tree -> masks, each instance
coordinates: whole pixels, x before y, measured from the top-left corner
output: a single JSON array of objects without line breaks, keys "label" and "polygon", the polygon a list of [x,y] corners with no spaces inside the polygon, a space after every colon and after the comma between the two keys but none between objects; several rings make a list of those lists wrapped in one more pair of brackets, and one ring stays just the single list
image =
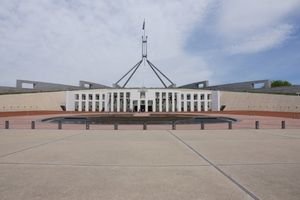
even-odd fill
[{"label": "tree", "polygon": [[272,82],[271,85],[272,88],[276,87],[291,86],[292,84],[290,82],[281,80],[276,80]]}]

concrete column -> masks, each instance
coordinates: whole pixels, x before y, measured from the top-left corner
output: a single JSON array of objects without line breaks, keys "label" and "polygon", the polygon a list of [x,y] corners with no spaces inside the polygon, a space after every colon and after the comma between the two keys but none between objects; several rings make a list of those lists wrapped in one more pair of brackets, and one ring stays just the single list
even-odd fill
[{"label": "concrete column", "polygon": [[[180,93],[178,93],[176,94],[177,102],[176,100],[177,111],[180,111],[179,105],[180,99],[179,95],[180,97]],[[175,109],[176,111],[176,106]]]},{"label": "concrete column", "polygon": [[105,104],[105,111],[108,112],[109,110],[109,98],[108,93],[103,94],[105,95],[105,100],[104,98]]},{"label": "concrete column", "polygon": [[187,110],[187,94],[184,94],[184,112],[188,111]]},{"label": "concrete column", "polygon": [[172,108],[171,112],[175,112],[175,94],[173,91],[172,96]]},{"label": "concrete column", "polygon": [[208,111],[208,102],[207,95],[209,94],[205,93],[204,94],[204,111]]},{"label": "concrete column", "polygon": [[102,93],[98,93],[99,95],[99,101],[98,99],[99,105],[99,112],[101,112],[102,108],[102,101],[103,101],[102,97]]},{"label": "concrete column", "polygon": [[201,111],[201,93],[199,93],[198,96],[198,101],[197,99],[198,103],[198,111]]},{"label": "concrete column", "polygon": [[153,97],[154,95],[153,102],[153,112],[157,112],[156,107],[156,92],[154,92]]},{"label": "concrete column", "polygon": [[190,103],[191,108],[191,112],[195,111],[194,110],[194,94],[191,94],[191,105]]},{"label": "concrete column", "polygon": [[145,99],[145,112],[148,112],[148,99]]},{"label": "concrete column", "polygon": [[113,112],[114,102],[113,93],[114,92],[110,93],[111,101],[110,107],[111,109],[110,108],[111,112]]},{"label": "concrete column", "polygon": [[162,92],[159,92],[159,112],[162,112]]},{"label": "concrete column", "polygon": [[138,103],[137,107],[138,105],[138,113],[140,110],[141,100],[140,99],[137,101]]},{"label": "concrete column", "polygon": [[169,112],[169,92],[166,92],[166,112]]},{"label": "concrete column", "polygon": [[80,93],[79,92],[78,106],[78,111],[82,111],[82,97]]},{"label": "concrete column", "polygon": [[130,110],[133,111],[133,100],[134,99],[130,98]]},{"label": "concrete column", "polygon": [[177,111],[180,111],[180,106],[179,108],[180,100],[180,93],[176,93],[177,103],[176,101],[177,105]]},{"label": "concrete column", "polygon": [[123,112],[126,112],[126,105],[127,101],[126,94],[126,90],[123,94]]},{"label": "concrete column", "polygon": [[181,108],[181,99],[182,101],[181,97],[181,93],[178,93],[177,96],[177,103],[178,111],[181,112],[182,111]]},{"label": "concrete column", "polygon": [[155,111],[156,113],[156,96],[154,96],[153,103],[153,109],[152,107],[154,113]]},{"label": "concrete column", "polygon": [[120,92],[117,92],[117,112],[120,112]]},{"label": "concrete column", "polygon": [[85,107],[85,111],[88,111],[89,109],[89,96],[90,95],[86,94]]},{"label": "concrete column", "polygon": [[99,101],[97,100],[96,99],[96,94],[94,93],[91,95],[93,96],[92,105],[92,111],[95,112],[96,110],[96,101]]}]

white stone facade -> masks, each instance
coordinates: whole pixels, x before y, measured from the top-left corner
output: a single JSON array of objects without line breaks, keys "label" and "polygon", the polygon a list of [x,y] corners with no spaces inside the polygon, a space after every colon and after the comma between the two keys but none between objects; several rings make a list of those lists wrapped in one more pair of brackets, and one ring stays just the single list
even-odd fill
[{"label": "white stone facade", "polygon": [[110,89],[80,90],[74,91],[68,91],[66,95],[66,111],[107,112],[187,112],[214,111],[218,111],[220,106],[219,104],[220,100],[218,91],[210,91],[194,89],[167,88],[165,89],[143,88],[135,89],[129,88],[115,89]]}]

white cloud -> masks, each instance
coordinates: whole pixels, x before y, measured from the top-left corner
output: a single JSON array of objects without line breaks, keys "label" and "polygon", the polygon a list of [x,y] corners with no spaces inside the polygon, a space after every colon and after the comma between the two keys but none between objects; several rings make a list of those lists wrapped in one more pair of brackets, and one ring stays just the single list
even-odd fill
[{"label": "white cloud", "polygon": [[299,11],[300,5],[300,1],[298,0],[272,1],[274,0],[246,0],[242,1],[238,0],[228,0],[223,2],[219,10],[218,21],[216,29],[216,33],[223,37],[223,43],[226,44],[225,50],[232,49],[228,52],[236,54],[240,53],[244,54],[249,53],[255,53],[267,50],[277,46],[284,42],[289,36],[295,28],[293,24],[289,24],[286,22],[288,16]]},{"label": "white cloud", "polygon": [[[131,0],[118,0],[112,1],[90,0],[0,0],[0,85],[13,85],[16,79],[28,79],[73,84],[77,84],[79,80],[88,80],[108,84],[112,84],[141,58],[141,36],[142,20],[146,18],[146,30],[149,37],[149,59],[179,85],[199,80],[212,79],[215,72],[202,56],[187,53],[184,48],[186,39],[195,27],[199,27],[204,20],[211,21],[205,15],[209,12],[216,12],[217,22],[212,25],[215,32],[210,34],[218,35],[221,44],[225,44],[224,48],[235,54],[242,53],[255,53],[269,49],[284,42],[294,29],[294,25],[286,22],[285,18],[299,7],[299,0],[272,1],[262,0],[231,0],[221,1],[219,10],[212,10],[220,1],[198,0],[176,0],[172,1],[166,0],[143,1]],[[137,84],[159,84],[152,72],[143,67],[135,80]]]},{"label": "white cloud", "polygon": [[280,23],[290,14],[295,11],[299,10],[300,2],[299,0],[287,0],[283,1],[265,0],[225,0],[220,8],[218,26],[218,30],[222,35],[230,38],[233,37],[237,37],[243,34],[255,33],[258,30],[263,30],[266,28],[271,27]]},{"label": "white cloud", "polygon": [[232,54],[244,54],[255,53],[273,48],[273,47],[281,44],[286,40],[288,39],[290,34],[293,30],[293,26],[292,26],[288,24],[283,24],[275,28],[267,30],[266,32],[263,32],[256,35],[251,36],[250,38],[246,38],[238,44],[232,45],[232,46],[228,48],[228,52]]},{"label": "white cloud", "polygon": [[[156,61],[158,68],[162,59],[172,60],[174,56],[181,55],[184,60],[185,56],[182,47],[186,34],[201,17],[207,3],[203,1],[192,0],[184,1],[121,1],[75,0],[71,1],[49,0],[41,0],[16,1],[5,0],[0,2],[0,70],[7,75],[1,75],[1,83],[13,83],[16,78],[40,80],[76,84],[79,79],[83,79],[111,84],[115,81],[141,58],[140,51],[141,28],[143,19],[146,18],[146,29],[149,36],[149,59]],[[184,68],[176,62],[171,65],[167,65],[164,70],[166,74],[173,69]],[[148,74],[141,74],[142,79],[146,79]],[[197,58],[200,63],[202,58]]]}]

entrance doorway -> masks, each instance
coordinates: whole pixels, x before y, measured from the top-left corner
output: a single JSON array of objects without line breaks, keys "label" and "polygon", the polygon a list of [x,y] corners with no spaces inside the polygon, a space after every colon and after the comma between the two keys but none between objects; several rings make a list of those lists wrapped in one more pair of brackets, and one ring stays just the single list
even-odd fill
[{"label": "entrance doorway", "polygon": [[133,112],[138,112],[138,104],[136,100],[134,100],[133,103]]},{"label": "entrance doorway", "polygon": [[152,100],[148,100],[148,112],[153,112],[153,101]]},{"label": "entrance doorway", "polygon": [[140,108],[140,112],[145,112],[145,105],[141,105]]},{"label": "entrance doorway", "polygon": [[143,99],[140,103],[140,112],[145,112],[146,110],[145,111],[146,105],[145,107],[145,102]]}]

